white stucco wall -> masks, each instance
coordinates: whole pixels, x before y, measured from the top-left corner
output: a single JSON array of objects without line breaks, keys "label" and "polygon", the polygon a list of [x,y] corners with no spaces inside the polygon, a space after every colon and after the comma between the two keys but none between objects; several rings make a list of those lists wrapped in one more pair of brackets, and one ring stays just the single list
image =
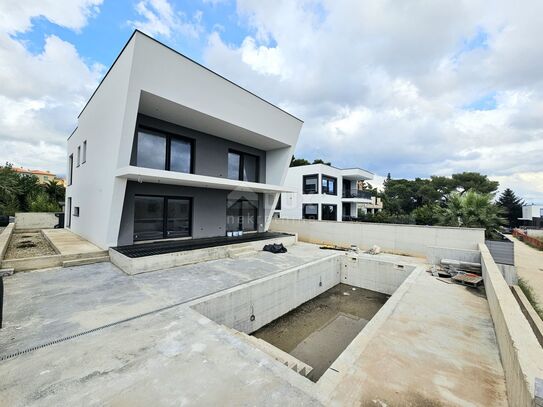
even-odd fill
[{"label": "white stucco wall", "polygon": [[[294,117],[157,42],[141,33],[136,32],[80,116],[77,129],[69,139],[67,156],[74,154],[73,184],[67,188],[67,197],[72,197],[72,208],[78,206],[80,210],[80,217],[71,216],[71,230],[104,249],[117,244],[126,184],[126,179],[114,177],[117,169],[129,166],[138,112],[145,108],[145,113],[164,120],[183,116],[178,112],[201,119],[200,124],[207,120],[214,129],[228,129],[228,135],[224,137],[239,142],[253,142],[263,146],[271,146],[266,161],[266,182],[281,184],[286,174],[292,153],[303,123]],[[87,139],[87,162],[76,168],[77,147],[82,145]],[[271,194],[266,204],[267,224],[271,219],[275,194]],[[156,109],[148,104],[156,94],[163,103]],[[143,94],[147,95],[145,107],[142,101]],[[175,122],[190,127],[190,123]],[[234,140],[238,132],[240,140]]]},{"label": "white stucco wall", "polygon": [[54,228],[58,224],[59,220],[55,215],[55,213],[49,212],[29,212],[25,213],[15,213],[15,229],[43,229]]}]

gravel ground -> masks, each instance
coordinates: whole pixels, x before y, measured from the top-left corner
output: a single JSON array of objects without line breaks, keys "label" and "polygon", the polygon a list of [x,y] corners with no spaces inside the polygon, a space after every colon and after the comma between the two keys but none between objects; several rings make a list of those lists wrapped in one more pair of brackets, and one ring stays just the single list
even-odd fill
[{"label": "gravel ground", "polygon": [[36,257],[56,254],[51,246],[39,232],[34,232],[28,233],[14,233],[11,238],[5,257],[5,259],[14,259],[21,258]]}]

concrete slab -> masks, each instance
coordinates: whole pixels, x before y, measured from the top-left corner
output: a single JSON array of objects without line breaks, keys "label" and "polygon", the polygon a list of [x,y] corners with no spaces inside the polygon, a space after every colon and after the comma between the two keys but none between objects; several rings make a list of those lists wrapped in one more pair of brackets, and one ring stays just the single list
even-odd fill
[{"label": "concrete slab", "polygon": [[266,252],[258,252],[254,257],[238,259],[224,259],[186,266],[135,276],[128,276],[111,263],[99,263],[90,265],[16,274],[5,279],[4,328],[0,330],[0,357],[52,340],[91,329],[163,307],[190,300],[320,258],[335,254],[312,245],[302,243],[291,246],[288,253],[276,255]]},{"label": "concrete slab", "polygon": [[447,284],[434,278],[423,270],[417,269],[401,288],[407,289],[401,298],[394,302],[394,295],[384,306],[391,314],[375,332],[368,332],[369,324],[318,382],[324,404],[341,405],[421,405],[436,406],[449,405],[472,406],[507,406],[507,401],[504,374],[500,359],[495,333],[486,298],[472,289],[454,284]]},{"label": "concrete slab", "polygon": [[108,253],[86,240],[66,229],[43,229],[42,233],[57,250],[64,257],[83,254],[96,253]]}]

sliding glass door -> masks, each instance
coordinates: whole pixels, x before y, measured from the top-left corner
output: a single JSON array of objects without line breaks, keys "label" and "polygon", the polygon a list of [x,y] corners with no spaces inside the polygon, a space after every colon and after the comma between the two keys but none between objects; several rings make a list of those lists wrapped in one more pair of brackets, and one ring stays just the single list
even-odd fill
[{"label": "sliding glass door", "polygon": [[257,230],[258,205],[258,201],[256,200],[238,199],[240,200],[228,200],[227,205],[227,231],[245,231],[245,232]]},{"label": "sliding glass door", "polygon": [[186,237],[191,235],[191,198],[168,197],[158,196],[136,195],[134,201],[134,241],[163,239],[163,238]]}]

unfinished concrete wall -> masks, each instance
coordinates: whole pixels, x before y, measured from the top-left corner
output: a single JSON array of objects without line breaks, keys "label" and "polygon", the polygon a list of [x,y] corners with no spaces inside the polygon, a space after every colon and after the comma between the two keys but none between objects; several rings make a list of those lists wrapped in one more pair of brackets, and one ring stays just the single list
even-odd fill
[{"label": "unfinished concrete wall", "polygon": [[440,264],[442,259],[448,259],[461,261],[465,262],[480,263],[480,252],[477,250],[459,249],[443,247],[439,247],[429,246],[427,253],[427,260],[429,264]]},{"label": "unfinished concrete wall", "polygon": [[54,228],[58,224],[59,220],[53,212],[30,212],[26,213],[15,213],[15,229],[41,229]]},{"label": "unfinished concrete wall", "polygon": [[368,249],[375,245],[380,246],[382,250],[393,253],[410,255],[422,257],[426,257],[428,253],[428,247],[434,246],[461,249],[476,250],[478,244],[484,243],[484,229],[425,226],[411,225],[379,224],[375,223],[319,221],[283,219],[273,219],[269,230],[293,233],[298,233],[299,240],[319,244],[332,244],[349,246],[353,243],[362,249]]},{"label": "unfinished concrete wall", "polygon": [[333,287],[340,282],[340,270],[342,253],[299,266],[271,276],[230,289],[208,297],[203,301],[194,304],[192,308],[219,324],[247,333],[251,333],[309,300]]},{"label": "unfinished concrete wall", "polygon": [[10,223],[0,234],[0,260],[2,260],[3,259],[9,243],[14,228],[14,224]]},{"label": "unfinished concrete wall", "polygon": [[412,272],[416,266],[398,262],[398,263],[369,258],[365,255],[348,254],[342,257],[341,274],[341,282],[349,285],[387,294],[392,295]]},{"label": "unfinished concrete wall", "polygon": [[505,372],[507,393],[508,399],[511,406],[533,406],[535,395],[535,379],[543,377],[543,350],[540,346],[534,333],[512,293],[485,244],[480,244],[479,248],[481,252],[481,261],[486,293],[491,314],[493,320],[502,363]]}]

